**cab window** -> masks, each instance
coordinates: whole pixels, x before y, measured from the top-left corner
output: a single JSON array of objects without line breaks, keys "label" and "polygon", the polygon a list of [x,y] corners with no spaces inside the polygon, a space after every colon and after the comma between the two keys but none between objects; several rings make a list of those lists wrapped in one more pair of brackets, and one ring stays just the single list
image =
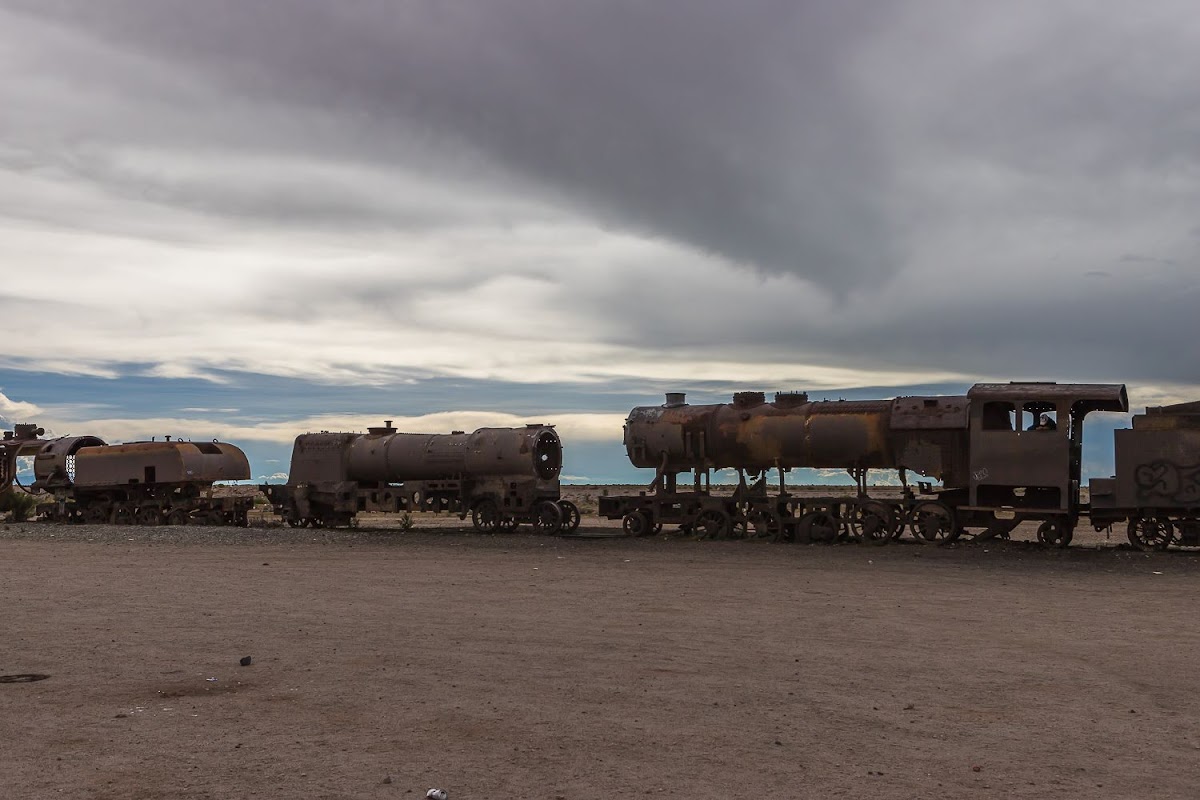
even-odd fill
[{"label": "cab window", "polygon": [[1055,406],[1045,402],[1031,401],[1023,404],[1020,429],[1026,431],[1052,431],[1057,430],[1057,412]]},{"label": "cab window", "polygon": [[1002,401],[993,401],[984,403],[982,414],[981,425],[983,430],[992,430],[997,431],[1002,430],[1013,431],[1016,412],[1015,403]]}]

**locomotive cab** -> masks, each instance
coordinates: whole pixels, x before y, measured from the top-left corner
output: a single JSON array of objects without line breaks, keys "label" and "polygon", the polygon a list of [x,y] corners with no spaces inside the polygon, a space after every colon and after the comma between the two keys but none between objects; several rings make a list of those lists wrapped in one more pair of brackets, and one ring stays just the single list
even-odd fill
[{"label": "locomotive cab", "polygon": [[969,434],[969,510],[1013,510],[1025,518],[1052,520],[1070,530],[1078,517],[1083,427],[1084,416],[1093,411],[1126,411],[1129,407],[1123,384],[1061,384],[1042,382],[1014,382],[1006,384],[977,384],[968,393],[971,403]]}]

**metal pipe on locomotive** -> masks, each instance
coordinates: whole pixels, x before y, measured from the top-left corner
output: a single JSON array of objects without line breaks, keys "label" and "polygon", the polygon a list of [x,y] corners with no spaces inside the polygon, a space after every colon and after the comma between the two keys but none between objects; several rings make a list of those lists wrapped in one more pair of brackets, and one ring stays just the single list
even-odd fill
[{"label": "metal pipe on locomotive", "polygon": [[[625,447],[633,465],[657,470],[651,485],[640,495],[601,497],[600,516],[622,519],[626,532],[641,535],[672,523],[707,537],[754,530],[760,534],[797,541],[827,541],[847,537],[883,544],[909,530],[920,542],[945,543],[975,527],[977,539],[1007,534],[1022,520],[1038,521],[1038,539],[1065,547],[1082,516],[1099,529],[1123,520],[1135,547],[1160,546],[1162,540],[1200,546],[1200,402],[1149,410],[1115,438],[1117,476],[1092,482],[1092,501],[1080,500],[1083,420],[1092,411],[1126,412],[1129,406],[1124,385],[1015,382],[1006,384],[977,384],[962,396],[920,396],[861,401],[809,401],[805,394],[780,393],[768,404],[762,392],[741,392],[731,404],[687,405],[682,394],[670,393],[662,406],[633,408],[625,424]],[[794,468],[845,469],[857,485],[854,496],[810,496],[789,491],[785,475]],[[899,499],[870,496],[866,482],[869,469],[897,469],[903,487]],[[729,496],[711,492],[711,470],[736,469],[739,483]],[[916,492],[907,481],[908,471],[939,480],[940,486],[918,481]],[[680,488],[678,474],[692,472],[692,489]],[[767,479],[772,470],[779,476],[774,492]]]},{"label": "metal pipe on locomotive", "polygon": [[294,527],[348,525],[359,512],[451,512],[464,519],[470,514],[474,527],[481,531],[510,530],[525,522],[547,532],[574,531],[579,525],[579,508],[560,497],[561,441],[551,425],[531,424],[517,428],[482,428],[470,433],[455,431],[449,434],[399,433],[388,419],[382,427],[370,427],[367,433],[308,433],[296,437],[287,484],[266,484],[261,487],[276,512]]}]

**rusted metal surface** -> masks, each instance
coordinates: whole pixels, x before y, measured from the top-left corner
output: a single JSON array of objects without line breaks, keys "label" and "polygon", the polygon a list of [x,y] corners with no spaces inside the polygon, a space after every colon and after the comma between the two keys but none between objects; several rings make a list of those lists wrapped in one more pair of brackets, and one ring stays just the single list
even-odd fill
[{"label": "rusted metal surface", "polygon": [[360,512],[432,511],[471,515],[473,523],[482,530],[504,530],[526,521],[544,530],[574,530],[579,524],[578,508],[560,498],[559,476],[562,464],[562,444],[552,426],[533,424],[516,428],[482,428],[471,433],[429,434],[400,433],[387,420],[383,426],[371,428],[366,434],[346,433],[305,434],[296,438],[288,484],[262,486],[276,512],[293,525],[346,525]]},{"label": "rusted metal surface", "polygon": [[69,437],[48,442],[35,454],[35,488],[46,492],[49,498],[39,506],[39,514],[54,521],[119,524],[245,524],[254,499],[247,497],[213,497],[213,482],[250,479],[249,461],[239,447],[225,442],[157,441],[107,445],[95,437]]},{"label": "rusted metal surface", "polygon": [[1179,404],[1146,408],[1145,413],[1134,417],[1132,423],[1135,430],[1161,430],[1194,429],[1200,428],[1200,402],[1190,402]]},{"label": "rusted metal surface", "polygon": [[908,430],[931,430],[964,429],[968,427],[969,411],[969,399],[964,396],[907,396],[894,399],[891,403],[891,419],[890,426],[893,431]]},{"label": "rusted metal surface", "polygon": [[[1066,543],[1079,516],[1083,425],[1085,416],[1094,411],[1128,411],[1127,392],[1121,384],[1061,384],[1045,382],[1015,382],[1006,384],[976,384],[968,393],[971,402],[970,421],[970,456],[967,507],[973,509],[1017,509],[1029,517],[1052,523],[1047,532],[1063,532]],[[1049,418],[1053,420],[1048,427],[1040,421]]]},{"label": "rusted metal surface", "polygon": [[[1080,480],[1083,419],[1093,411],[1127,411],[1127,394],[1123,384],[978,383],[964,396],[911,396],[884,400],[811,402],[805,394],[780,394],[769,404],[761,392],[737,392],[731,403],[690,406],[682,393],[671,393],[665,405],[634,408],[626,421],[625,442],[631,464],[656,471],[646,494],[602,499],[601,514],[624,517],[631,531],[653,530],[663,523],[676,523],[691,531],[764,531],[773,536],[811,541],[848,536],[880,543],[906,527],[921,541],[937,543],[954,540],[966,528],[980,528],[982,537],[1003,535],[1022,519],[1040,520],[1039,537],[1048,543],[1066,545],[1080,513]],[[858,485],[858,499],[796,497],[787,491],[785,473],[794,468],[845,469]],[[901,499],[884,501],[867,496],[867,471],[880,468],[898,469],[904,487]],[[730,498],[714,497],[707,486],[711,469],[737,469],[739,484]],[[922,485],[914,493],[905,480],[909,472],[938,479],[941,487]],[[1175,430],[1188,425],[1176,415],[1169,421],[1162,415],[1154,425]],[[692,486],[681,488],[676,475],[692,471]],[[777,473],[777,490],[769,492],[763,475]]]},{"label": "rusted metal surface", "polygon": [[966,396],[972,400],[1021,401],[1032,398],[1048,402],[1067,410],[1077,406],[1084,414],[1093,411],[1128,411],[1128,399],[1125,384],[1087,384],[1044,382],[1010,382],[1006,383],[980,383],[973,385]]},{"label": "rusted metal surface", "polygon": [[0,495],[12,491],[17,472],[17,461],[19,457],[31,456],[45,443],[40,437],[46,433],[44,429],[32,423],[17,423],[11,431],[4,431],[0,443]]},{"label": "rusted metal surface", "polygon": [[1115,501],[1118,506],[1148,508],[1200,508],[1200,404],[1184,404],[1180,406],[1148,409],[1145,414],[1133,416],[1132,429],[1115,431]]},{"label": "rusted metal surface", "polygon": [[348,476],[350,480],[395,482],[444,479],[457,476],[524,475],[548,481],[557,478],[561,468],[561,443],[555,431],[548,426],[530,425],[522,428],[482,428],[471,433],[431,434],[398,433],[389,427],[356,439],[351,443],[348,458]]},{"label": "rusted metal surface", "polygon": [[1115,473],[1113,478],[1091,480],[1090,516],[1096,528],[1125,523],[1127,537],[1135,548],[1150,550],[1164,549],[1173,544],[1193,547],[1200,546],[1200,401],[1174,405],[1146,408],[1145,413],[1133,416],[1132,429],[1115,430]]},{"label": "rusted metal surface", "polygon": [[70,486],[76,477],[76,456],[79,450],[85,447],[104,446],[105,442],[97,436],[74,436],[56,438],[46,443],[38,449],[34,461],[35,489],[49,489],[61,486]]},{"label": "rusted metal surface", "polygon": [[80,488],[102,488],[140,484],[172,484],[193,483],[209,484],[219,481],[246,480],[250,478],[249,463],[244,453],[234,445],[222,442],[152,441],[80,448],[75,454],[76,477],[73,483]]},{"label": "rusted metal surface", "polygon": [[625,446],[633,466],[678,472],[695,469],[737,468],[756,474],[770,469],[807,467],[876,468],[894,465],[888,433],[890,401],[846,401],[798,402],[792,397],[768,404],[762,393],[739,393],[732,404],[689,405],[672,398],[662,406],[635,407],[630,413],[625,425]]}]

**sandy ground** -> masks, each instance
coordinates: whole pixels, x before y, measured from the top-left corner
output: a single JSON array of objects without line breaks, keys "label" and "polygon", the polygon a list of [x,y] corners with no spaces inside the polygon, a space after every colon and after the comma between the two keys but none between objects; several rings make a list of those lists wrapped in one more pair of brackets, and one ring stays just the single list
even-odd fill
[{"label": "sandy ground", "polygon": [[1001,542],[940,548],[907,543],[882,548],[651,539],[557,539],[527,534],[471,535],[445,519],[438,528],[313,531],[79,527],[27,524],[0,529],[0,676],[45,675],[33,683],[0,678],[0,798],[420,798],[432,786],[448,789],[451,800],[525,798],[1060,797],[1195,797],[1200,780],[1200,702],[1192,685],[1200,650],[1195,611],[1200,556],[1189,553],[1142,554],[1111,547],[1052,550]]}]

